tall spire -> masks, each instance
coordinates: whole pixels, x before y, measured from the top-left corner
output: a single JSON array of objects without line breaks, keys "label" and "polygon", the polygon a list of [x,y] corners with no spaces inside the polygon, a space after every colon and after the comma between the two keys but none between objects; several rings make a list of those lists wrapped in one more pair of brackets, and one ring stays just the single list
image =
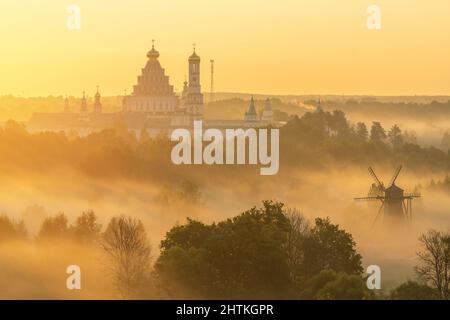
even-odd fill
[{"label": "tall spire", "polygon": [[102,105],[100,100],[101,96],[99,92],[99,87],[97,84],[97,91],[95,95],[94,110],[94,112],[101,113],[102,111]]},{"label": "tall spire", "polygon": [[319,112],[323,111],[321,104],[321,99],[319,96],[318,101],[318,102],[317,106],[316,111]]},{"label": "tall spire", "polygon": [[257,115],[254,103],[254,99],[252,95],[249,105],[248,113],[247,111],[245,114],[245,121],[251,121],[249,122],[257,121]]},{"label": "tall spire", "polygon": [[83,96],[81,102],[80,113],[86,113],[88,111],[87,106],[86,98],[85,93],[85,91],[83,91]]}]

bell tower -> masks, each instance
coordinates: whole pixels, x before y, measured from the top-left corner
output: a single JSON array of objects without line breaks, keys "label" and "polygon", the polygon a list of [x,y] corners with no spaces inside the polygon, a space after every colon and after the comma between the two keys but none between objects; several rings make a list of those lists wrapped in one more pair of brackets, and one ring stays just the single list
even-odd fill
[{"label": "bell tower", "polygon": [[194,43],[193,47],[193,51],[192,55],[188,58],[189,66],[189,81],[187,89],[187,95],[185,104],[187,111],[192,119],[193,120],[201,118],[203,114],[203,94],[201,93],[200,76],[200,63],[201,59],[196,53],[196,48]]},{"label": "bell tower", "polygon": [[200,78],[200,58],[196,53],[195,48],[196,50],[195,43],[193,46],[193,53],[189,58],[189,87],[191,88],[191,92],[201,93]]},{"label": "bell tower", "polygon": [[97,85],[97,91],[95,95],[94,110],[95,113],[101,113],[102,111],[102,105],[100,100],[101,98],[99,91],[99,87]]}]

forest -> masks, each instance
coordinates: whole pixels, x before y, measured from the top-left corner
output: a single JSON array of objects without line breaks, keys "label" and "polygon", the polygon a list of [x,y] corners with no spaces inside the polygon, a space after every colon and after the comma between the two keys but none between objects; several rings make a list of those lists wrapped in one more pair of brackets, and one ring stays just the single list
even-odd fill
[{"label": "forest", "polygon": [[430,230],[418,239],[422,249],[418,254],[419,262],[415,269],[418,281],[409,280],[388,293],[368,290],[365,282],[367,277],[362,266],[362,257],[358,252],[352,235],[328,218],[316,218],[313,222],[308,220],[298,210],[285,207],[281,202],[263,201],[261,208],[253,207],[232,218],[211,224],[188,218],[185,223],[173,226],[166,234],[159,246],[160,253],[155,253],[148,240],[148,232],[140,220],[127,216],[112,217],[105,227],[98,223],[96,214],[92,211],[83,212],[70,225],[64,212],[47,217],[42,223],[36,236],[30,239],[22,221],[14,221],[5,216],[0,217],[0,244],[33,246],[38,250],[72,250],[75,246],[82,255],[100,257],[104,262],[102,275],[115,291],[113,296],[130,299],[190,299],[194,298],[209,299],[369,299],[448,299],[450,294],[449,257],[450,234]]},{"label": "forest", "polygon": [[[52,169],[59,166],[72,168],[93,176],[124,176],[138,178],[146,178],[162,171],[146,170],[159,166],[166,172],[181,171],[170,164],[170,150],[174,144],[164,135],[151,139],[143,130],[138,138],[126,130],[124,123],[118,121],[113,128],[94,133],[84,137],[78,137],[75,132],[63,133],[48,132],[36,133],[28,133],[25,125],[9,120],[0,131],[0,151],[3,156],[0,160],[2,168],[36,170]],[[292,167],[331,167],[335,165],[365,165],[375,162],[382,164],[394,164],[401,163],[415,170],[436,171],[450,169],[450,153],[432,146],[422,147],[417,144],[417,138],[414,134],[395,125],[385,129],[381,123],[376,121],[368,128],[364,122],[350,123],[344,112],[337,110],[332,112],[324,111],[306,113],[300,117],[294,115],[280,131],[280,147],[281,161],[280,170],[288,170]]]},{"label": "forest", "polygon": [[[280,173],[268,180],[248,166],[175,166],[170,160],[170,152],[174,144],[164,135],[152,138],[143,131],[136,137],[119,121],[112,128],[81,137],[74,132],[51,132],[29,133],[23,124],[8,120],[0,131],[0,158],[3,198],[0,223],[0,258],[5,276],[0,279],[0,286],[6,288],[10,282],[16,289],[4,290],[3,296],[50,298],[125,298],[129,299],[170,298],[242,299],[246,298],[291,299],[449,299],[449,233],[440,228],[447,223],[446,212],[448,196],[442,198],[442,211],[419,202],[418,210],[424,212],[417,218],[420,228],[403,233],[405,240],[392,247],[396,260],[386,261],[385,242],[398,238],[393,233],[382,239],[384,232],[376,231],[379,238],[375,244],[366,220],[373,220],[371,208],[352,205],[352,199],[364,183],[369,188],[371,179],[358,176],[369,164],[390,168],[402,163],[406,171],[422,176],[424,183],[410,185],[425,192],[425,200],[447,192],[450,153],[439,148],[418,145],[416,135],[397,125],[387,127],[376,121],[367,126],[362,122],[352,123],[342,111],[317,111],[291,116],[280,130]],[[365,266],[374,261],[383,264],[387,279],[382,290],[367,290]],[[76,262],[81,266],[83,290],[79,293],[62,290],[58,284],[65,284],[65,267]],[[342,177],[359,167],[358,175],[346,178],[347,186],[341,186]],[[415,259],[405,258],[411,251]],[[274,199],[257,205],[263,199]]]}]

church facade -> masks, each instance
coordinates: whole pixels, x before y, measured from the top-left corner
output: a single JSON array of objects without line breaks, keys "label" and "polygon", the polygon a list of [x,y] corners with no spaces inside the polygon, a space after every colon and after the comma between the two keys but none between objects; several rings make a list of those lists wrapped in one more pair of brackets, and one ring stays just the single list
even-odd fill
[{"label": "church facade", "polygon": [[267,100],[261,114],[256,113],[253,97],[250,102],[248,110],[241,120],[207,120],[203,119],[204,103],[200,80],[200,68],[201,60],[194,49],[193,53],[188,57],[188,81],[184,82],[183,90],[180,94],[176,93],[158,59],[160,55],[153,45],[151,49],[147,54],[147,61],[137,78],[137,82],[133,87],[132,94],[123,96],[122,103],[122,111],[113,113],[105,113],[102,109],[101,97],[98,88],[94,98],[94,103],[90,112],[84,92],[81,101],[79,112],[71,112],[66,98],[63,113],[34,113],[27,126],[30,131],[68,131],[75,130],[79,135],[84,135],[110,127],[117,121],[123,121],[129,130],[133,131],[138,135],[144,129],[151,137],[163,133],[169,134],[174,128],[192,128],[194,120],[204,120],[204,127],[212,127],[220,129],[231,128],[245,128],[267,126],[277,126],[273,119],[273,112],[269,100]]}]

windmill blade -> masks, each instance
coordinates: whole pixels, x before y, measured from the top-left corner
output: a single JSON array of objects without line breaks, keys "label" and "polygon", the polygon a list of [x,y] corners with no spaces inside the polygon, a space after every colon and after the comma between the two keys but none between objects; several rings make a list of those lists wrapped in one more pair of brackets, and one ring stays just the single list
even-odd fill
[{"label": "windmill blade", "polygon": [[381,213],[383,208],[384,208],[384,202],[382,202],[382,204],[379,209],[377,214],[372,224],[371,228],[373,228],[375,225]]},{"label": "windmill blade", "polygon": [[396,170],[389,184],[389,186],[392,186],[395,182],[399,174],[402,169],[402,165],[400,165]]},{"label": "windmill blade", "polygon": [[384,197],[378,196],[368,196],[366,197],[360,197],[354,198],[354,200],[359,201],[371,201],[371,200],[375,201],[384,199]]},{"label": "windmill blade", "polygon": [[371,167],[369,167],[368,170],[370,174],[374,179],[377,184],[382,191],[386,190],[385,189],[383,183],[380,181]]}]

